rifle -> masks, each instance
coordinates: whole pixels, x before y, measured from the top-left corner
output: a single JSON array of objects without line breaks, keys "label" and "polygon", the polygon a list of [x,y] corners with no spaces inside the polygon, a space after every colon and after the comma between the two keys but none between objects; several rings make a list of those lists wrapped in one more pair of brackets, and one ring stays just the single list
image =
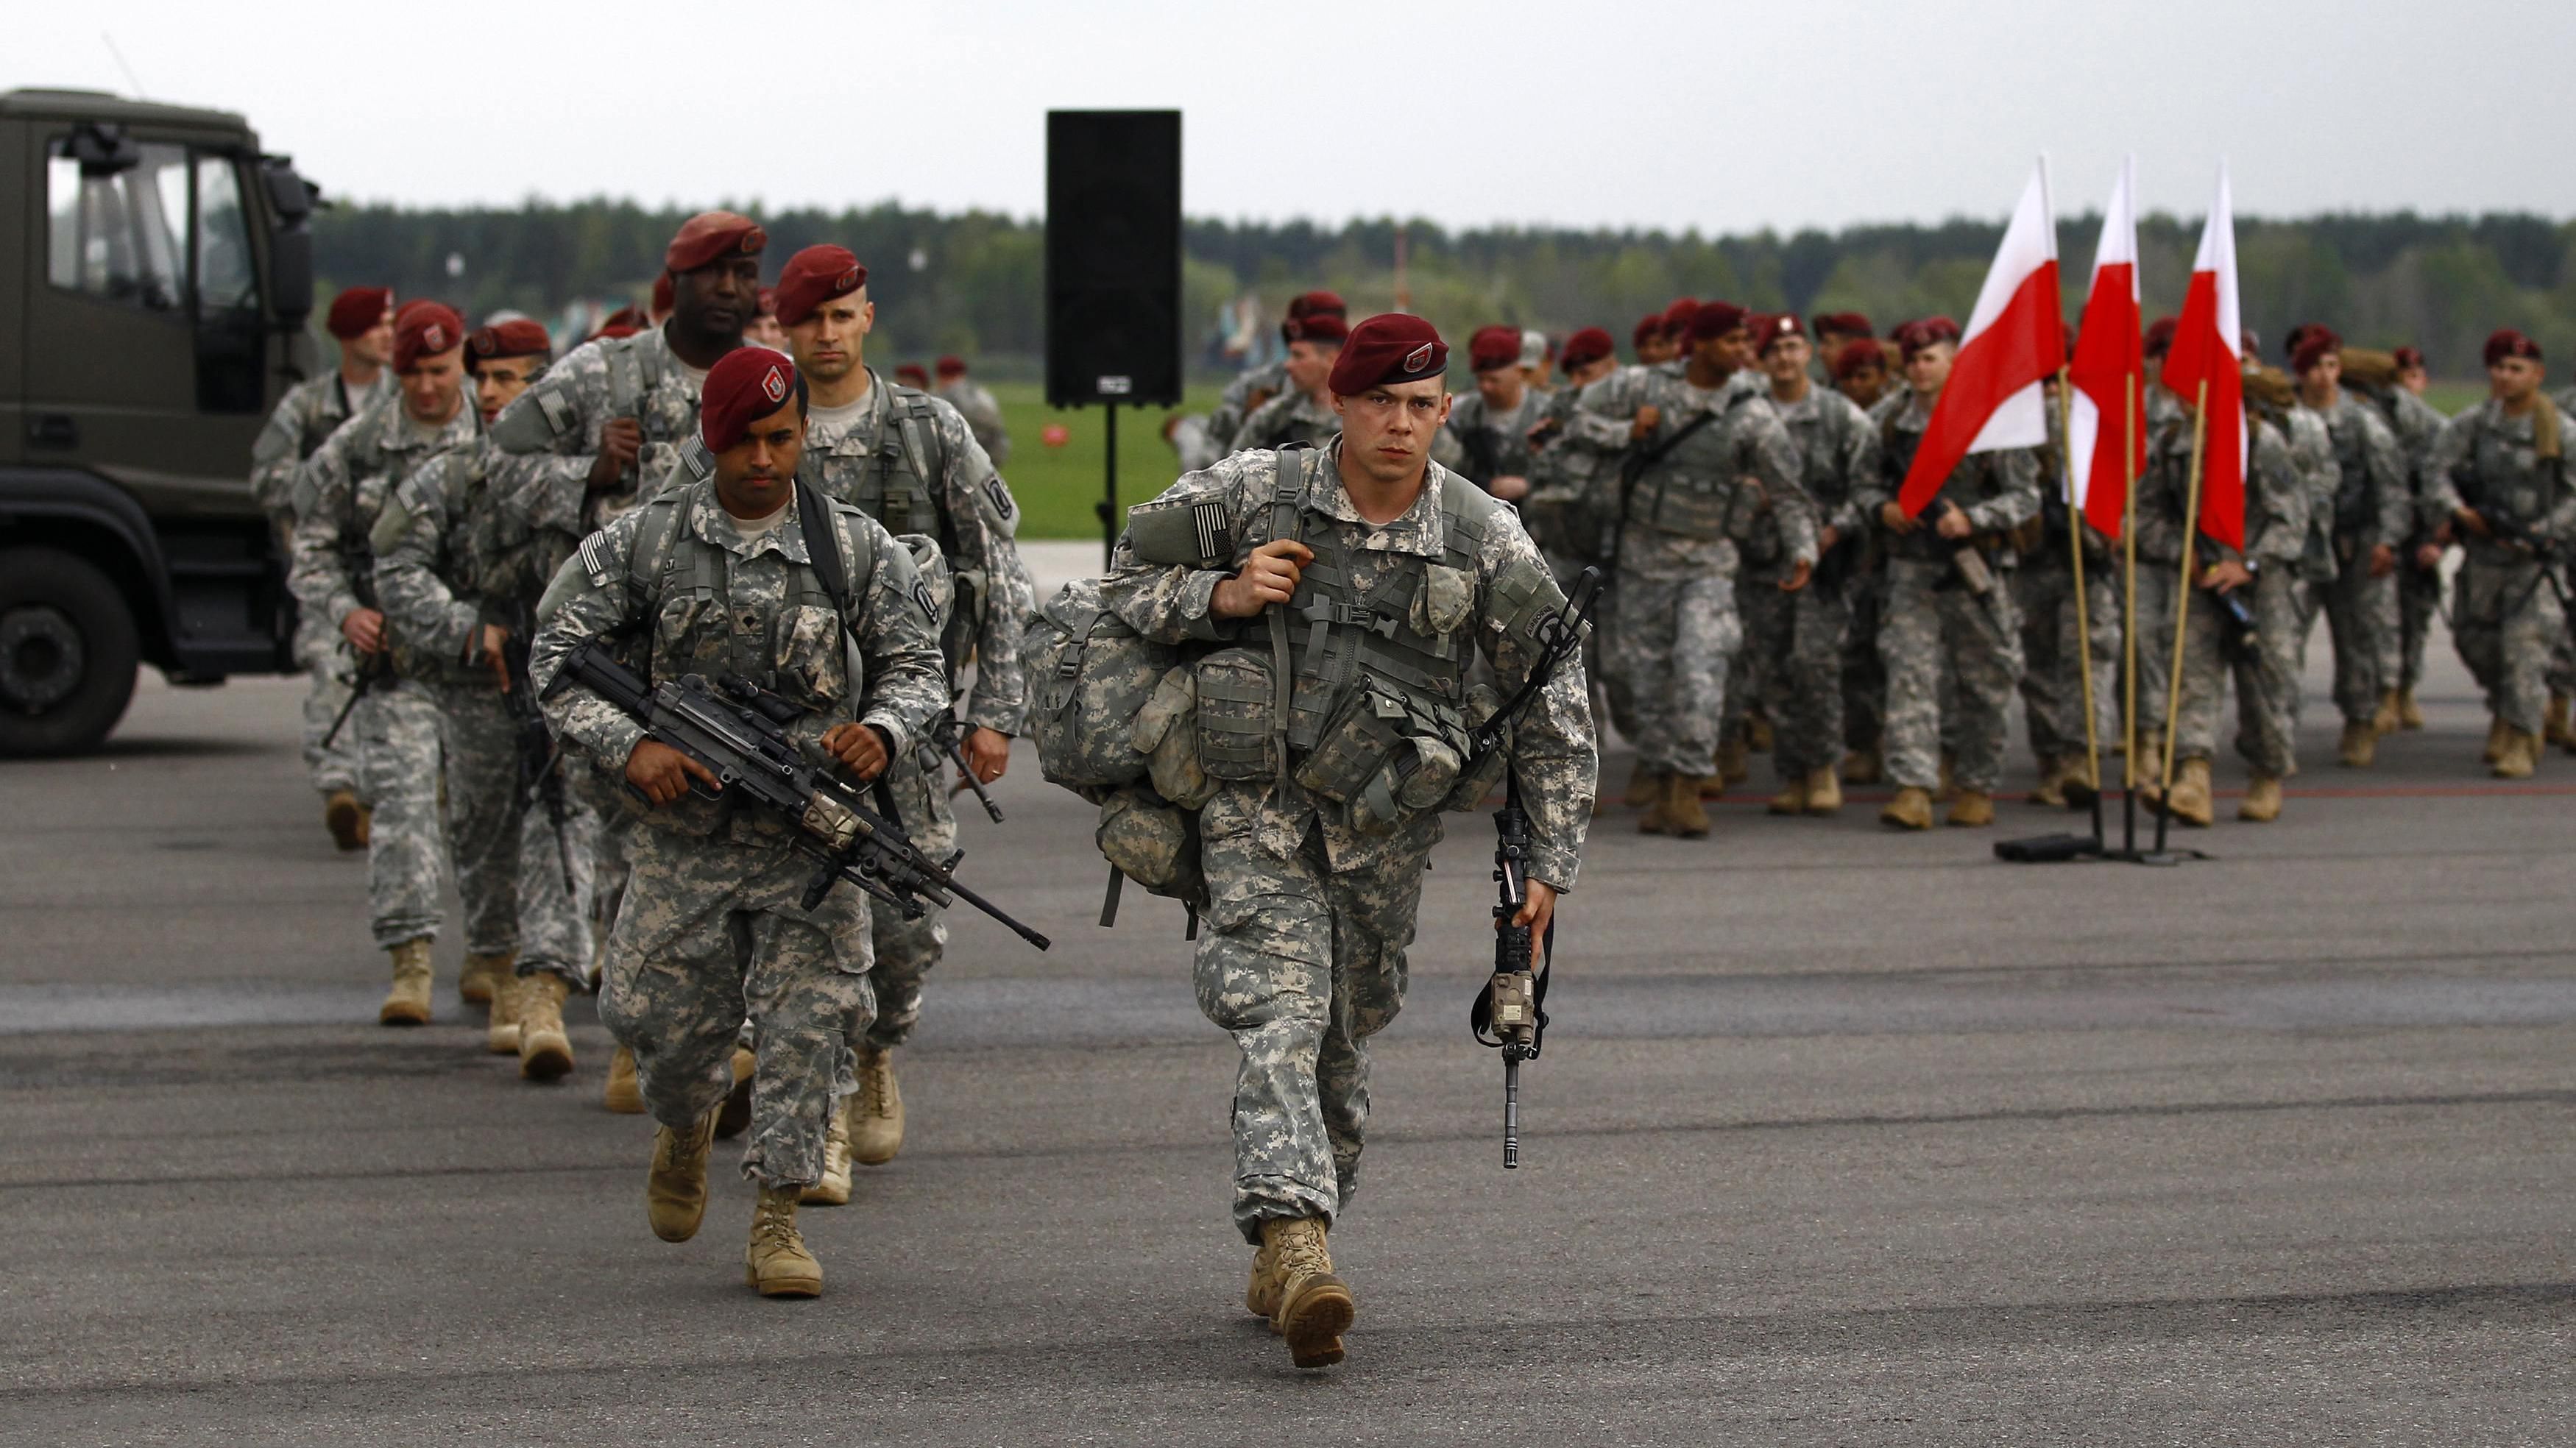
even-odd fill
[{"label": "rifle", "polygon": [[575,644],[548,690],[549,695],[577,683],[645,726],[647,736],[689,757],[716,775],[720,784],[712,791],[692,781],[692,792],[716,798],[725,790],[783,818],[795,826],[794,848],[818,862],[800,903],[807,911],[816,908],[838,881],[846,879],[911,920],[923,917],[928,904],[944,907],[963,899],[1043,952],[1052,942],[957,880],[952,873],[965,854],[961,849],[942,862],[925,854],[904,834],[880,779],[875,810],[855,790],[803,761],[784,728],[805,711],[738,675],[714,681],[693,674],[651,685],[613,659],[604,641],[594,638]]},{"label": "rifle", "polygon": [[[1504,1067],[1504,1168],[1519,1168],[1519,1069],[1522,1062],[1538,1058],[1547,1017],[1543,1007],[1552,960],[1553,922],[1544,941],[1546,959],[1533,971],[1533,940],[1530,928],[1513,922],[1527,900],[1527,868],[1531,845],[1529,816],[1523,804],[1516,771],[1506,770],[1506,801],[1495,817],[1498,837],[1493,878],[1499,883],[1494,972],[1486,988],[1471,1002],[1470,1032],[1479,1043],[1502,1050]],[[1471,735],[1469,772],[1499,749],[1510,724],[1552,679],[1564,660],[1580,651],[1588,618],[1599,596],[1601,571],[1586,567],[1562,613],[1542,621],[1537,633],[1542,652],[1519,692]]]},{"label": "rifle", "polygon": [[504,697],[515,725],[519,773],[518,785],[522,804],[532,797],[543,803],[556,840],[563,886],[568,895],[578,893],[568,840],[566,787],[558,766],[558,749],[540,708],[530,680],[528,644],[518,629],[511,629],[504,640],[503,659],[511,684]]},{"label": "rifle", "polygon": [[329,748],[361,700],[381,684],[391,682],[393,675],[389,644],[373,653],[360,655],[357,674],[353,680],[350,696],[338,712],[321,742],[321,748]]},{"label": "rifle", "polygon": [[958,767],[965,786],[971,790],[993,823],[1003,823],[1005,816],[974,771],[964,752],[965,731],[962,721],[954,714],[953,707],[934,716],[926,737],[947,759]]}]

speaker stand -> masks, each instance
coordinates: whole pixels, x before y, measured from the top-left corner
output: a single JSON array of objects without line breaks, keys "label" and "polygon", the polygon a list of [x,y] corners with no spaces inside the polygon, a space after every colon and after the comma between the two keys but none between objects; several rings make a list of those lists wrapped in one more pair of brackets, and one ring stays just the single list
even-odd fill
[{"label": "speaker stand", "polygon": [[1104,500],[1095,507],[1103,528],[1104,550],[1104,574],[1113,566],[1115,546],[1120,530],[1118,525],[1117,450],[1117,405],[1114,401],[1104,403],[1105,423],[1105,465]]}]

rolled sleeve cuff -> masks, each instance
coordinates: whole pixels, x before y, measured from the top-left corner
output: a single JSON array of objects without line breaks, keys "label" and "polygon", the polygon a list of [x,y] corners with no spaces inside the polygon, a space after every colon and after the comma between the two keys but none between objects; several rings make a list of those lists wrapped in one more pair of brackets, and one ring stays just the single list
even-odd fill
[{"label": "rolled sleeve cuff", "polygon": [[1183,587],[1179,602],[1181,617],[1190,638],[1206,641],[1226,642],[1236,638],[1238,631],[1238,621],[1214,615],[1212,611],[1213,594],[1218,585],[1230,577],[1230,573],[1209,570],[1193,572]]},{"label": "rolled sleeve cuff", "polygon": [[621,715],[593,727],[577,730],[576,740],[594,759],[602,769],[612,774],[620,774],[637,745],[647,733],[641,724]]},{"label": "rolled sleeve cuff", "polygon": [[889,711],[879,710],[864,714],[858,722],[881,729],[892,741],[891,756],[899,759],[915,748],[915,731],[906,726],[899,716]]},{"label": "rolled sleeve cuff", "polygon": [[1538,844],[1533,842],[1528,870],[1529,878],[1549,886],[1561,895],[1572,893],[1579,869],[1579,854],[1570,850]]}]

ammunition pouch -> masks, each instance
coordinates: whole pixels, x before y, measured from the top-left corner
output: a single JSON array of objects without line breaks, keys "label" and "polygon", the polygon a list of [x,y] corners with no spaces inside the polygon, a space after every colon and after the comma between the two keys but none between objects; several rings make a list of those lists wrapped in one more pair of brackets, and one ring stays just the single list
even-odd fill
[{"label": "ammunition pouch", "polygon": [[1364,674],[1347,690],[1316,745],[1295,772],[1296,781],[1323,799],[1348,806],[1351,825],[1362,833],[1380,833],[1413,816],[1443,806],[1458,781],[1467,749],[1466,721],[1454,708],[1413,698],[1373,675]]},{"label": "ammunition pouch", "polygon": [[1030,700],[1026,729],[1038,751],[1041,775],[1049,781],[1078,790],[1121,787],[1145,781],[1147,758],[1133,747],[1128,724],[1142,713],[1164,676],[1180,660],[1177,648],[1141,637],[1101,603],[1099,579],[1071,582],[1031,619],[1024,636],[1022,659],[1029,680]]},{"label": "ammunition pouch", "polygon": [[1198,763],[1208,777],[1223,781],[1273,780],[1280,772],[1271,661],[1265,655],[1245,647],[1218,649],[1198,660],[1193,669],[1194,733]]},{"label": "ammunition pouch", "polygon": [[1094,841],[1104,857],[1125,875],[1152,893],[1196,905],[1206,898],[1196,810],[1179,807],[1148,789],[1127,788],[1111,791],[1102,802]]}]

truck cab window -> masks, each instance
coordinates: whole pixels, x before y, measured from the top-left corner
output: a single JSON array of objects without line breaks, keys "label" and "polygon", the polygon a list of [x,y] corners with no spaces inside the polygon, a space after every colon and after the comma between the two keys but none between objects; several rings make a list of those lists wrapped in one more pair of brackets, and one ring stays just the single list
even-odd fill
[{"label": "truck cab window", "polygon": [[255,261],[235,160],[227,155],[200,153],[195,157],[195,272],[198,405],[204,412],[257,412],[263,403],[263,371],[267,332],[261,313]]},{"label": "truck cab window", "polygon": [[157,312],[180,313],[186,293],[189,159],[183,147],[157,143],[141,145],[139,163],[108,174],[85,174],[81,163],[64,154],[47,158],[48,241],[47,274],[54,287]]}]

